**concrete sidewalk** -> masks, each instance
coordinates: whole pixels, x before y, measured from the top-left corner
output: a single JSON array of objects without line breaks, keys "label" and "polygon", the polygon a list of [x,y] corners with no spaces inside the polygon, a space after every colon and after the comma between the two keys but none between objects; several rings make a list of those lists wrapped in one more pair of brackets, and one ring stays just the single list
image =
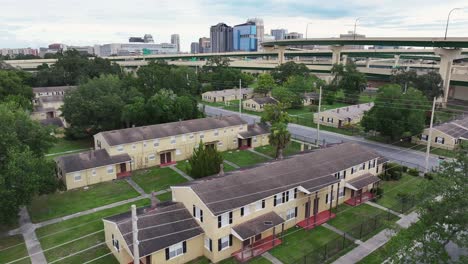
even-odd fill
[{"label": "concrete sidewalk", "polygon": [[247,150],[249,151],[265,158],[270,160],[274,159],[274,158],[265,154],[259,152],[251,148]]},{"label": "concrete sidewalk", "polygon": [[364,202],[367,204],[374,207],[378,208],[382,210],[387,211],[394,215],[399,217],[402,218],[404,217],[404,215],[387,208],[387,207],[382,206],[376,203],[370,201],[366,201],[368,202]]},{"label": "concrete sidewalk", "polygon": [[225,163],[237,169],[238,169],[240,168],[241,167],[236,164],[227,160],[224,160],[224,164]]},{"label": "concrete sidewalk", "polygon": [[194,179],[181,170],[176,167],[174,166],[176,165],[172,165],[168,167],[170,168],[185,178],[189,181],[193,181]]},{"label": "concrete sidewalk", "polygon": [[46,259],[39,241],[37,238],[35,231],[35,227],[32,223],[28,212],[26,207],[22,207],[20,211],[20,229],[23,236],[28,253],[32,264],[43,264],[47,263]]}]

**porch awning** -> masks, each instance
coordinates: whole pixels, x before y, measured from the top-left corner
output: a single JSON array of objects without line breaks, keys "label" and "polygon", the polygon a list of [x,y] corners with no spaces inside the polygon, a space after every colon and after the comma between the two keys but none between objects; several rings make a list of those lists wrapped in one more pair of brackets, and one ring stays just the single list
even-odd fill
[{"label": "porch awning", "polygon": [[162,154],[163,153],[175,151],[177,149],[173,148],[175,149],[170,149],[157,151],[158,154]]},{"label": "porch awning", "polygon": [[284,223],[284,219],[274,212],[268,213],[255,218],[243,223],[236,226],[231,229],[231,233],[239,239],[243,241],[249,238],[259,234],[280,224]]},{"label": "porch awning", "polygon": [[205,145],[216,144],[220,141],[218,140],[214,140],[216,141],[204,142],[202,143]]},{"label": "porch awning", "polygon": [[366,186],[373,183],[378,182],[381,180],[377,177],[369,173],[368,173],[346,182],[345,187],[346,187],[353,190],[357,190],[361,189]]},{"label": "porch awning", "polygon": [[243,139],[252,138],[250,137],[267,134],[269,133],[269,128],[265,125],[255,124],[253,125],[249,125],[247,131],[242,132],[238,134],[238,138]]}]

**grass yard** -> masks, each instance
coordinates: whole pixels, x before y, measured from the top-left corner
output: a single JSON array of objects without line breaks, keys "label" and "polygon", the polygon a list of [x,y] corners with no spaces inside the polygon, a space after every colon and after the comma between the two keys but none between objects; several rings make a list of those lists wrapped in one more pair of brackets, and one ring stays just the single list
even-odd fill
[{"label": "grass yard", "polygon": [[[301,145],[300,143],[293,141],[292,141],[283,152],[283,155],[286,156],[294,155],[295,154],[300,153]],[[256,151],[262,153],[271,157],[274,158],[276,154],[276,148],[270,145],[266,145],[268,146],[263,146],[255,148]]]},{"label": "grass yard", "polygon": [[153,167],[146,170],[141,170],[133,173],[132,179],[147,193],[151,193],[152,191],[156,191],[165,190],[171,186],[188,181],[186,179],[170,168]]},{"label": "grass yard", "polygon": [[[399,218],[395,216],[375,207],[366,204],[362,204],[354,207],[344,204],[338,206],[337,216],[329,221],[328,220],[328,224],[348,233],[356,238],[364,241],[385,228],[385,226],[381,226],[367,234],[363,234],[362,238],[358,237],[360,233],[360,225],[364,223],[365,227],[371,227],[370,224],[374,223],[371,219],[379,214],[383,214],[379,219],[383,217],[387,217],[391,221],[395,221]],[[367,221],[369,219],[370,225]]]},{"label": "grass yard", "polygon": [[64,192],[57,192],[53,194],[39,196],[34,198],[32,202],[28,207],[29,213],[33,222],[39,222],[54,218],[60,217],[86,210],[109,204],[138,196],[139,194],[125,181],[120,180],[120,181],[105,182],[89,186],[87,189],[81,188]]},{"label": "grass yard", "polygon": [[158,200],[162,201],[160,202],[171,201],[172,199],[172,192],[170,191],[167,192],[156,196]]},{"label": "grass yard", "polygon": [[[397,142],[393,142],[388,138],[380,136],[367,136],[366,139],[375,141],[388,144],[392,143],[397,146],[405,148],[410,148],[417,151],[426,152],[426,150],[427,146],[425,145],[414,144],[410,142],[403,141]],[[431,147],[430,153],[435,155],[452,158],[456,157],[456,152],[452,150],[449,150]]]},{"label": "grass yard", "polygon": [[[47,157],[50,158],[54,158],[59,156],[77,152],[80,152],[93,147],[93,143],[92,139],[80,140],[70,140],[63,138],[57,138],[57,142],[55,144],[48,152]],[[67,152],[68,153],[63,153],[63,152]]]},{"label": "grass yard", "polygon": [[[190,167],[188,160],[183,160],[185,161],[181,161],[177,162],[176,167],[184,172],[189,175],[190,175],[189,171]],[[224,171],[227,172],[234,170],[236,169],[230,165],[226,163],[224,163]]]},{"label": "grass yard", "polygon": [[246,167],[254,165],[262,162],[269,161],[266,158],[254,153],[247,150],[231,150],[233,151],[229,151],[223,152],[223,157],[224,155],[225,160],[229,161],[241,167]]},{"label": "grass yard", "polygon": [[332,240],[341,239],[341,236],[332,231],[320,226],[308,231],[296,228],[292,228],[286,231],[285,235],[282,239],[283,243],[269,251],[270,253],[284,263],[294,263],[298,261],[302,261],[302,258],[309,253],[318,250],[323,246]]},{"label": "grass yard", "polygon": [[398,194],[401,193],[409,194],[411,195],[416,193],[421,183],[424,179],[421,177],[417,177],[406,174],[403,174],[402,178],[397,181],[381,181],[379,186],[384,190],[383,194],[381,198],[377,200],[377,203],[383,206],[391,209],[397,211],[401,211],[402,205],[398,198]]},{"label": "grass yard", "polygon": [[[81,253],[65,259],[58,260],[75,252],[86,249],[94,245],[104,242],[104,232],[99,232],[103,227],[102,218],[125,212],[130,210],[130,203],[124,205],[83,216],[40,228],[35,231],[43,249],[48,262],[56,261],[59,263],[83,263],[106,254],[110,252],[105,244],[85,251]],[[95,263],[118,263],[112,254],[92,262]],[[149,205],[150,199],[143,199],[133,203],[138,207]],[[47,249],[95,232],[97,233],[50,250]]]},{"label": "grass yard", "polygon": [[[28,252],[24,243],[23,235],[14,235],[16,236],[2,237],[0,240],[0,263],[5,263],[22,258],[28,256]],[[30,258],[28,257],[19,261],[15,262],[21,264],[31,263]]]}]

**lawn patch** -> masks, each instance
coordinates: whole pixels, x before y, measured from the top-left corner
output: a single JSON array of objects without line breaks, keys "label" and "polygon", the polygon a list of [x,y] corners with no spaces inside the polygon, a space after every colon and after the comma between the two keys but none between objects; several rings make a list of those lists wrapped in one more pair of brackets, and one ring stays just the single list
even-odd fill
[{"label": "lawn patch", "polygon": [[[22,235],[16,235],[14,236],[2,237],[0,240],[0,263],[5,263],[22,258],[28,256],[28,253]],[[30,258],[28,257],[16,262],[15,263],[25,264],[26,263],[31,263]]]},{"label": "lawn patch", "polygon": [[412,176],[407,174],[403,174],[401,179],[397,181],[380,181],[379,187],[384,190],[383,194],[381,198],[377,200],[377,203],[385,207],[393,210],[399,212],[405,212],[409,210],[412,206],[409,204],[403,204],[397,195],[401,193],[409,195],[415,195],[418,190],[421,183],[424,179],[420,177]]},{"label": "lawn patch", "polygon": [[[63,138],[57,138],[57,140],[53,147],[49,150],[47,154],[49,159],[68,154],[84,151],[93,147],[94,142],[90,139],[82,140],[70,140]],[[63,153],[66,152],[68,153]]]},{"label": "lawn patch", "polygon": [[[296,154],[301,152],[301,144],[295,141],[292,141],[283,151],[283,156],[288,156]],[[267,146],[263,146],[255,148],[256,151],[269,156],[273,158],[276,156],[276,149],[274,146],[268,145]]]},{"label": "lawn patch", "polygon": [[121,180],[90,185],[86,190],[82,188],[71,190],[64,192],[57,192],[53,194],[39,196],[34,198],[32,202],[28,207],[29,213],[33,222],[39,222],[71,214],[109,204],[131,198],[137,197],[139,194],[125,181],[119,181]]},{"label": "lawn patch", "polygon": [[157,191],[164,190],[170,187],[170,186],[185,182],[188,180],[186,179],[176,172],[170,168],[153,167],[147,170],[142,170],[133,173],[132,179],[147,193],[151,193],[153,191]]},{"label": "lawn patch", "polygon": [[229,161],[241,167],[245,167],[254,165],[262,162],[269,161],[266,158],[259,155],[246,150],[232,150],[234,151],[229,151],[223,152],[223,157],[224,155],[225,160]]},{"label": "lawn patch", "polygon": [[[129,211],[132,203],[139,207],[151,204],[149,199],[143,199],[136,202],[123,205],[91,214],[64,221],[59,223],[50,225],[37,229],[36,233],[43,249],[48,262],[54,261],[73,253],[90,247],[105,241],[104,235],[102,218]],[[67,258],[62,261],[57,261],[63,263],[82,263],[106,254],[110,252],[105,244],[93,248],[85,251],[72,257]],[[92,263],[118,263],[112,254]],[[47,249],[95,232],[97,233],[81,239],[47,251]]]},{"label": "lawn patch", "polygon": [[167,192],[156,196],[158,200],[160,200],[162,202],[167,201],[171,201],[172,199],[172,192],[170,191]]},{"label": "lawn patch", "polygon": [[[191,176],[189,172],[190,170],[190,163],[187,161],[189,160],[178,161],[175,167],[179,169],[187,174]],[[226,163],[224,163],[224,171],[227,172],[237,169]]]}]

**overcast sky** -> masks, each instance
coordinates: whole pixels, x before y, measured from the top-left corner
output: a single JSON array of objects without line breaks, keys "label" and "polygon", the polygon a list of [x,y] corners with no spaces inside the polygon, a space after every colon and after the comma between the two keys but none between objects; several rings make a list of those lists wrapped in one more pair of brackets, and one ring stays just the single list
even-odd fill
[{"label": "overcast sky", "polygon": [[62,43],[70,45],[88,45],[123,42],[128,42],[129,36],[142,36],[147,33],[153,35],[155,42],[170,42],[170,35],[174,33],[180,34],[182,51],[189,51],[190,43],[203,36],[209,37],[209,27],[222,21],[230,25],[240,24],[253,17],[263,18],[265,26],[265,33],[269,33],[271,28],[284,28],[305,34],[307,24],[310,23],[308,37],[334,37],[353,29],[354,21],[357,17],[362,17],[358,23],[357,32],[368,36],[443,37],[448,11],[455,7],[467,7],[463,10],[453,12],[449,29],[449,37],[468,37],[468,0],[337,0],[333,1],[319,0],[270,0],[266,1],[240,0],[235,1],[219,0],[42,0],[0,0],[0,48],[27,47],[37,48],[52,43]]}]

